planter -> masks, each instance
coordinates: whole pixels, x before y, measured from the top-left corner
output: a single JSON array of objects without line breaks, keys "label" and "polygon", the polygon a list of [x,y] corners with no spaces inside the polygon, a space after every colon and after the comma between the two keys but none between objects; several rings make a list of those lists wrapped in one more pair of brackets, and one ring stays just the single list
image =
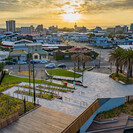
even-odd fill
[{"label": "planter", "polygon": [[14,114],[10,116],[7,118],[0,120],[0,129],[4,128],[5,127],[18,120],[19,118],[19,117],[18,113],[14,113]]}]

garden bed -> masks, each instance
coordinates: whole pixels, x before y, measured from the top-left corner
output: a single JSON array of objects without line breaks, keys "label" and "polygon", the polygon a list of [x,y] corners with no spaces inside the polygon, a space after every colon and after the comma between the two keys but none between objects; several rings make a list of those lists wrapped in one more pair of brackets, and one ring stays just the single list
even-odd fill
[{"label": "garden bed", "polygon": [[101,113],[96,116],[96,119],[100,119],[98,120],[103,119],[107,119],[117,117],[119,117],[120,114],[123,113],[130,115],[133,115],[133,103],[125,103],[125,104],[113,109],[109,111],[106,111]]},{"label": "garden bed", "polygon": [[115,73],[114,73],[110,75],[110,78],[115,79],[113,80],[118,79],[115,81],[119,81],[122,82],[126,84],[133,84],[133,78],[129,78],[129,82],[126,81],[126,75],[122,74],[124,73],[120,73],[119,72],[118,77],[117,79],[115,75],[117,74]]},{"label": "garden bed", "polygon": [[[24,114],[24,102],[22,100],[8,96],[8,95],[1,94],[0,97],[0,120],[7,118],[15,113],[18,113],[19,115],[19,116]],[[34,106],[34,104],[30,102],[26,102],[26,111],[29,111],[33,109],[39,105],[37,105]]]},{"label": "garden bed", "polygon": [[[35,93],[36,97],[45,99],[50,100],[54,99],[55,98],[59,98],[59,96],[55,95],[51,94],[53,93],[49,94],[45,94],[40,91],[40,93]],[[25,91],[17,90],[13,93],[16,93],[30,96],[34,96],[34,93],[33,92]]]},{"label": "garden bed", "polygon": [[0,129],[4,128],[14,122],[18,120],[19,118],[19,117],[18,113],[15,113],[11,115],[6,118],[0,120]]},{"label": "garden bed", "polygon": [[[0,92],[7,90],[7,89],[12,87],[16,85],[17,84],[21,83],[22,82],[29,82],[29,79],[27,78],[23,78],[9,75],[5,75],[5,76],[0,87]],[[59,84],[53,83],[52,83],[48,81],[42,80],[44,81],[36,79],[35,82],[39,84],[43,84],[50,85],[57,87],[64,87],[64,86]],[[31,83],[33,83],[33,79],[31,79]],[[68,87],[66,88],[72,89],[74,88]]]}]

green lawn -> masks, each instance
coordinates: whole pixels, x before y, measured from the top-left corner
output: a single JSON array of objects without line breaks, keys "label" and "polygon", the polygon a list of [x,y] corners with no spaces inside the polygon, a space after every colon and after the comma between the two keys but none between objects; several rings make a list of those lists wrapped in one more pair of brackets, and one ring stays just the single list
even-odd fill
[{"label": "green lawn", "polygon": [[[59,76],[70,77],[74,77],[74,72],[69,71],[61,69],[55,69],[51,70],[47,70],[48,74],[50,75]],[[79,78],[83,75],[76,73],[75,73],[75,77],[78,78]]]},{"label": "green lawn", "polygon": [[[119,73],[118,79],[122,81],[127,84],[133,84],[133,78],[129,78],[129,82],[126,81],[126,75],[122,74],[124,73]],[[116,73],[114,73],[109,76],[113,79],[115,79],[115,77]]]},{"label": "green lawn", "polygon": [[[4,91],[4,90],[13,86],[16,84],[23,82],[29,82],[29,79],[27,78],[23,78],[9,75],[5,75],[5,76],[0,87],[0,92]],[[59,84],[53,83],[52,83],[48,81],[43,80],[43,83],[42,80],[40,80],[36,79],[35,81],[36,83],[40,83],[41,85],[41,83],[55,86],[60,87],[64,87],[64,86]],[[32,84],[33,83],[33,79],[31,79]],[[72,89],[74,88],[66,87]]]}]

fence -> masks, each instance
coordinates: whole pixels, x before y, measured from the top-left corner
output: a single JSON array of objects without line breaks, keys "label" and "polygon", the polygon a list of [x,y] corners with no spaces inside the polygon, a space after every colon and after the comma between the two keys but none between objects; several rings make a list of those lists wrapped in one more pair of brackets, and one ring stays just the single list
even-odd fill
[{"label": "fence", "polygon": [[64,130],[62,133],[75,133],[79,131],[80,127],[82,127],[85,122],[92,116],[99,107],[99,103],[98,99],[96,100],[94,100],[96,101],[92,103],[82,114],[78,117],[65,129]]},{"label": "fence", "polygon": [[[125,103],[125,97],[121,97],[117,98],[106,98],[94,100],[96,101],[92,103],[82,114],[78,117],[65,129],[64,129],[62,133],[72,133],[81,132],[81,133],[86,131],[89,126],[90,126],[93,121],[93,120],[98,113],[105,111],[107,111],[114,108],[119,106]],[[131,100],[131,97],[130,98]]]}]

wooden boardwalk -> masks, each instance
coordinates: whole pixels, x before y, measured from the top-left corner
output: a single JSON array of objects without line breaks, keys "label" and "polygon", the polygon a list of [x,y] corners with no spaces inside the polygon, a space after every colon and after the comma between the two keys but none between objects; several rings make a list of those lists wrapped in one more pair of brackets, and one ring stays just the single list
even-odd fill
[{"label": "wooden boardwalk", "polygon": [[69,115],[50,109],[43,107],[41,107],[37,109],[26,115],[22,117],[16,122],[15,122],[7,127],[1,130],[0,133],[61,133],[67,126],[71,124],[71,122],[75,120],[76,118],[76,117]]}]

